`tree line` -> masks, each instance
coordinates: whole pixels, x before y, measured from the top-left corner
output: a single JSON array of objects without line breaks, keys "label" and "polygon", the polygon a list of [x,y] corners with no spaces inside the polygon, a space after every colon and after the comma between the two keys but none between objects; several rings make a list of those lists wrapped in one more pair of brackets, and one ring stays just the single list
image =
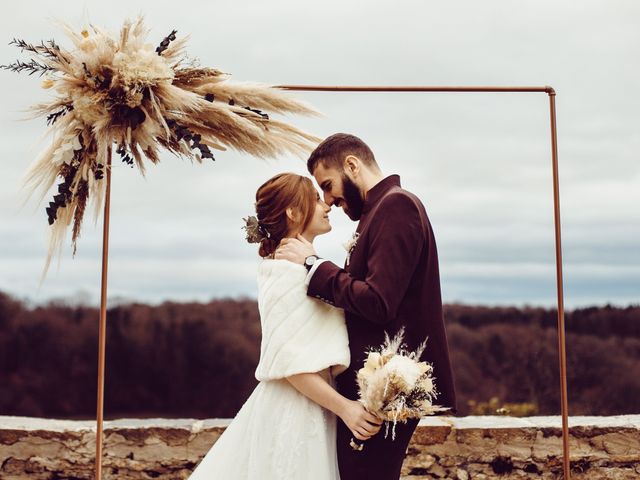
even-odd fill
[{"label": "tree line", "polygon": [[[254,373],[259,357],[261,333],[257,302],[252,299],[219,299],[204,303],[178,303],[168,301],[156,306],[134,303],[108,309],[106,335],[105,418],[140,417],[197,418],[233,418],[257,384]],[[560,411],[560,382],[558,370],[557,311],[538,307],[493,307],[452,304],[445,306],[445,320],[458,398],[459,414],[559,415]],[[0,291],[0,414],[76,419],[95,419],[97,383],[98,308],[55,301],[33,307]],[[608,305],[566,311],[569,415],[611,415],[637,413],[640,394],[640,306],[616,307]]]}]

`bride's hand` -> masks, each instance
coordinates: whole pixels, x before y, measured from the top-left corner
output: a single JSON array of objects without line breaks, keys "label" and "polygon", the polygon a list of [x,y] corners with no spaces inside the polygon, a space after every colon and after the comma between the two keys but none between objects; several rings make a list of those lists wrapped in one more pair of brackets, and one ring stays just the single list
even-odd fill
[{"label": "bride's hand", "polygon": [[379,432],[383,421],[367,411],[360,401],[347,400],[339,416],[345,424],[351,431],[357,440],[367,440]]}]

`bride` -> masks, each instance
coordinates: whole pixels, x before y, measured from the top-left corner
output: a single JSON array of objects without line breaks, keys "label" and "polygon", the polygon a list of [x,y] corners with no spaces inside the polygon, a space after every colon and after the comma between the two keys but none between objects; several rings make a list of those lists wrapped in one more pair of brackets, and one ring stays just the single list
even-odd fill
[{"label": "bride", "polygon": [[332,230],[328,218],[330,207],[321,200],[310,179],[290,172],[275,176],[262,185],[256,193],[256,216],[247,220],[247,241],[260,243],[259,254],[263,259],[258,268],[258,302],[262,332],[260,359],[255,374],[259,383],[224,432],[197,466],[189,478],[193,480],[236,480],[240,479],[291,480],[296,479],[339,480],[336,449],[336,422],[338,416],[358,440],[367,440],[379,432],[382,421],[367,411],[360,402],[349,399],[336,392],[334,378],[348,367],[350,360],[348,340],[343,311],[306,295],[305,280],[307,269],[303,266],[272,257],[281,239],[302,234],[310,243],[317,236]]}]

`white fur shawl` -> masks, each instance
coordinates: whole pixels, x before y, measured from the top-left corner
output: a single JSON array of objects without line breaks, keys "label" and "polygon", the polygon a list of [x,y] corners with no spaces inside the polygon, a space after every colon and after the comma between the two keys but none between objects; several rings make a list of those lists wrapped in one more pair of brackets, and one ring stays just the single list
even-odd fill
[{"label": "white fur shawl", "polygon": [[258,270],[258,303],[261,321],[262,333],[260,360],[255,373],[256,378],[261,381],[283,378],[294,374],[316,372],[331,367],[334,376],[348,368],[350,360],[347,334],[343,310],[329,305],[306,294],[307,287],[304,282],[307,272],[304,266],[295,264],[285,260],[263,259]]}]

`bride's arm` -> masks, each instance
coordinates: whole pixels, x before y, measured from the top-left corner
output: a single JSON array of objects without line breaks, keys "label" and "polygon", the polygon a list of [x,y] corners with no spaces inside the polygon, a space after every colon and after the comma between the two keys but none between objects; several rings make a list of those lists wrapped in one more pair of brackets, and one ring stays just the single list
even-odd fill
[{"label": "bride's arm", "polygon": [[377,433],[381,427],[382,421],[367,411],[360,402],[348,399],[335,390],[319,373],[302,373],[286,377],[295,389],[319,405],[334,413],[341,418],[357,439],[366,440]]}]

